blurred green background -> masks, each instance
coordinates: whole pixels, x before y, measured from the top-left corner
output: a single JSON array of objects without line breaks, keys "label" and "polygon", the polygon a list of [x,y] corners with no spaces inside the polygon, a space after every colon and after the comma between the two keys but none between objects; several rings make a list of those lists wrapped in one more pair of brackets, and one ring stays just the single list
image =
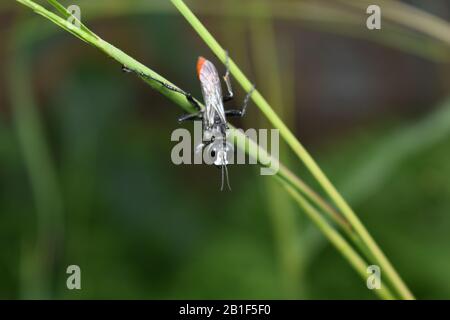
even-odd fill
[{"label": "blurred green background", "polygon": [[[208,166],[176,166],[170,161],[172,131],[179,127],[176,119],[183,111],[132,75],[123,73],[116,63],[13,0],[0,3],[0,267],[0,299],[36,298],[215,299],[223,298],[314,299],[376,298],[350,266],[271,178],[260,176],[257,166],[230,166],[231,192],[220,192],[220,171]],[[234,1],[188,0],[188,4],[279,113],[349,201],[416,296],[422,299],[450,299],[450,50],[450,4],[447,0],[405,1],[394,7],[391,1],[372,1],[382,6],[382,31],[369,31],[366,27],[365,1]],[[64,5],[79,4],[84,22],[105,39],[196,96],[201,97],[194,62],[200,54],[221,65],[185,21],[166,0],[61,1]],[[83,289],[70,291],[66,287],[66,268],[73,263],[81,267]],[[243,128],[269,126],[252,104],[245,119],[233,122]],[[313,181],[285,147],[280,158],[309,183]],[[423,24],[433,26],[435,33],[419,30]],[[238,102],[243,100],[243,91],[235,84]]]}]

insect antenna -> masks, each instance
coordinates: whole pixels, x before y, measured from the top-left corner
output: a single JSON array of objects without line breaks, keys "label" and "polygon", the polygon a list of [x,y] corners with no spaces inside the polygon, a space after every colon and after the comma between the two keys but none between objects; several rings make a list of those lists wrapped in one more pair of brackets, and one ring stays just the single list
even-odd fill
[{"label": "insect antenna", "polygon": [[225,174],[227,186],[230,191],[231,191],[230,182],[229,184],[229,179],[228,170],[226,165],[223,165],[222,168],[222,190],[223,188],[223,171],[225,171]]},{"label": "insect antenna", "polygon": [[221,168],[221,191],[223,191],[224,181],[224,165],[222,165]]}]

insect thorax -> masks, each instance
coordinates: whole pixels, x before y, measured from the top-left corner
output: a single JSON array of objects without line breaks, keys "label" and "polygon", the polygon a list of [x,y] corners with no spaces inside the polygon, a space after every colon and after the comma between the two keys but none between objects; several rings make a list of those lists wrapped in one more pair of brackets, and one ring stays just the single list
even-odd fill
[{"label": "insect thorax", "polygon": [[216,123],[212,127],[208,127],[205,123],[203,129],[203,142],[202,146],[206,149],[206,155],[212,159],[212,163],[217,166],[227,165],[228,164],[233,151],[233,145],[227,141],[227,137],[229,133],[229,130],[226,124],[220,123]]},{"label": "insect thorax", "polygon": [[203,125],[203,142],[208,143],[209,143],[220,140],[226,140],[226,138],[229,132],[229,130],[226,125],[222,123],[217,121],[210,125],[210,123],[204,120]]}]

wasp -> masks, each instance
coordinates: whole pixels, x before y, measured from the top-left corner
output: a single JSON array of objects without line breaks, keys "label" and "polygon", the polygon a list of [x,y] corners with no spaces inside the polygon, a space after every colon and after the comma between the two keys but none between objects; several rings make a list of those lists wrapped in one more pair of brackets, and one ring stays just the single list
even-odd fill
[{"label": "wasp", "polygon": [[[227,117],[243,117],[246,112],[248,103],[255,88],[254,85],[245,98],[241,108],[225,110],[224,105],[227,102],[233,100],[234,96],[230,76],[229,58],[227,53],[226,60],[226,71],[223,78],[226,88],[226,94],[223,94],[221,82],[218,72],[213,63],[203,57],[199,57],[197,61],[197,75],[200,83],[204,104],[204,108],[195,100],[191,94],[180,89],[144,74],[138,72],[141,76],[158,82],[169,90],[183,94],[196,110],[195,113],[183,115],[178,119],[179,123],[190,120],[196,121],[202,121],[202,142],[196,148],[196,153],[205,150],[206,154],[210,156],[214,165],[221,169],[222,176],[221,191],[224,187],[224,181],[225,179],[229,190],[231,190],[229,182],[228,171],[227,167],[228,166],[230,153],[234,151],[232,145],[226,140],[229,133],[229,127],[227,123]],[[127,72],[134,71],[124,66],[123,70]]]}]

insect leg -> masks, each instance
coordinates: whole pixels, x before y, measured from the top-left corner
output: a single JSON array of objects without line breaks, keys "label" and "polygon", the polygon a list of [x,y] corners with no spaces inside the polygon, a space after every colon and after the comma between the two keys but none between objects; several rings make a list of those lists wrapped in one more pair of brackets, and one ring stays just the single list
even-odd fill
[{"label": "insect leg", "polygon": [[154,78],[147,74],[131,69],[126,66],[123,66],[122,69],[125,72],[129,73],[133,72],[143,78],[154,81],[160,84],[167,89],[181,94],[185,96],[186,98],[196,110],[201,111],[202,111],[202,109],[198,102],[195,100],[191,94],[184,91],[180,89],[162,81],[158,79]]},{"label": "insect leg", "polygon": [[234,97],[230,77],[229,58],[228,52],[226,50],[226,72],[223,78],[227,88],[227,94],[223,96],[223,102],[227,102],[232,100]]},{"label": "insect leg", "polygon": [[249,93],[245,97],[243,105],[241,109],[236,109],[226,110],[225,113],[226,116],[235,117],[242,117],[245,115],[248,104],[252,94],[254,92],[255,88],[254,84],[253,86]]},{"label": "insect leg", "polygon": [[201,120],[203,117],[203,112],[201,111],[196,113],[190,114],[186,114],[178,118],[178,122],[182,122],[190,120]]}]

